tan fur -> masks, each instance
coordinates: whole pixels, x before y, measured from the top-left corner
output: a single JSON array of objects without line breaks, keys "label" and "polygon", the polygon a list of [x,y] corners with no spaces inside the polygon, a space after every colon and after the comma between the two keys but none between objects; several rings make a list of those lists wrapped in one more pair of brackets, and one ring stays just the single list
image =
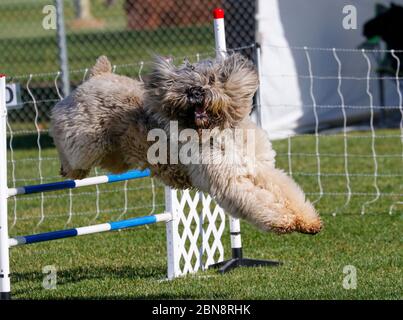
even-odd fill
[{"label": "tan fur", "polygon": [[[52,111],[52,131],[62,164],[61,173],[68,178],[84,178],[93,166],[100,166],[113,172],[121,172],[133,168],[150,168],[153,174],[166,184],[176,188],[194,188],[208,193],[232,216],[243,218],[263,230],[284,233],[295,231],[314,234],[320,231],[322,223],[314,208],[298,185],[281,170],[275,168],[275,154],[266,133],[249,119],[253,96],[258,86],[258,79],[252,63],[236,53],[223,60],[208,60],[192,65],[187,62],[178,67],[164,59],[158,57],[144,88],[141,82],[111,73],[111,66],[106,57],[100,57],[91,71],[91,77],[74,91],[71,95],[56,105]],[[147,157],[147,151],[151,144],[147,139],[147,133],[154,128],[162,128],[169,137],[170,121],[178,121],[180,130],[193,128],[202,136],[204,129],[214,129],[212,136],[220,142],[212,145],[209,140],[198,143],[203,155],[206,150],[216,159],[226,147],[235,158],[230,161],[225,157],[216,163],[197,164],[149,164]],[[254,154],[246,152],[246,139],[230,138],[235,129],[245,133],[249,130],[255,133]]]},{"label": "tan fur", "polygon": [[112,66],[110,62],[106,56],[100,56],[97,60],[95,65],[91,68],[90,73],[90,77],[97,76],[95,75],[100,75],[106,73],[111,73],[112,71]]},{"label": "tan fur", "polygon": [[86,178],[93,167],[99,166],[113,173],[120,173],[132,168],[144,169],[149,167],[153,175],[157,175],[168,185],[178,188],[185,188],[190,187],[188,178],[178,166],[155,165],[151,166],[147,163],[147,151],[150,145],[147,141],[147,131],[154,126],[145,112],[143,105],[144,88],[142,83],[127,77],[110,73],[111,65],[107,58],[102,56],[97,61],[88,80],[82,84],[67,97],[55,105],[51,114],[51,133],[58,151],[61,164],[61,175],[67,178],[76,179]]}]

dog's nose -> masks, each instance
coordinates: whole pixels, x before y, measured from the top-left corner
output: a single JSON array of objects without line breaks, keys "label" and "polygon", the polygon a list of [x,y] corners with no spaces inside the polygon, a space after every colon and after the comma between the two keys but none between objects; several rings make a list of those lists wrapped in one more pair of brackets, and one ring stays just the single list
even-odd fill
[{"label": "dog's nose", "polygon": [[187,96],[191,103],[202,103],[202,100],[203,102],[205,92],[203,88],[199,86],[195,86],[197,87],[191,87],[186,90],[186,92]]}]

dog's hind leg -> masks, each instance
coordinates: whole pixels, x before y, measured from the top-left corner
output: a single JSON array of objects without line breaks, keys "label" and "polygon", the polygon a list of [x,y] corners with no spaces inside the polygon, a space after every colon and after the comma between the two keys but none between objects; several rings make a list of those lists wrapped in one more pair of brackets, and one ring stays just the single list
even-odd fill
[{"label": "dog's hind leg", "polygon": [[79,179],[77,180],[83,179],[88,176],[91,170],[92,169],[75,169],[61,174],[66,178],[73,179]]},{"label": "dog's hind leg", "polygon": [[223,194],[219,193],[215,194],[215,199],[222,208],[232,216],[246,220],[260,229],[266,231],[273,231],[279,233],[285,233],[295,231],[296,218],[291,212],[283,209],[283,205],[277,203],[272,193],[263,188],[256,186],[248,177],[234,177],[229,183]]},{"label": "dog's hind leg", "polygon": [[59,152],[60,166],[60,175],[66,178],[73,179],[82,179],[88,176],[90,171],[90,169],[85,170],[81,169],[72,169],[67,159],[63,152]]}]

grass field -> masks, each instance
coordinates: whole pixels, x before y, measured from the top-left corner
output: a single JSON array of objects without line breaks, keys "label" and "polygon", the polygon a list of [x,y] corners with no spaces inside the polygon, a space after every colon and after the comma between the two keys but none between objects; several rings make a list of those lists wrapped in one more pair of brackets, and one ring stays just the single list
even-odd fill
[{"label": "grass field", "polygon": [[[403,222],[402,207],[397,205],[392,215],[388,215],[390,205],[401,198],[403,192],[401,146],[398,130],[379,130],[377,134],[376,147],[379,170],[378,185],[382,193],[388,193],[367,208],[365,216],[360,215],[362,203],[374,198],[373,174],[374,166],[371,156],[370,132],[349,133],[348,143],[350,156],[348,161],[353,196],[349,205],[344,208],[346,184],[341,136],[320,136],[322,183],[326,194],[316,205],[325,223],[325,228],[317,237],[295,234],[283,236],[262,233],[245,223],[242,224],[245,255],[252,258],[281,260],[284,264],[280,267],[240,269],[224,275],[218,275],[213,269],[170,281],[164,281],[166,274],[165,225],[160,225],[63,240],[11,249],[11,262],[13,294],[16,299],[60,299],[64,298],[95,299],[153,299],[402,299],[403,287],[401,239]],[[16,210],[17,220],[11,231],[12,236],[67,227],[88,225],[97,216],[95,187],[73,190],[71,201],[67,191],[48,194],[43,201],[45,218],[39,227],[35,227],[41,219],[41,195],[19,197]],[[318,197],[317,177],[307,173],[316,173],[315,142],[314,137],[307,135],[291,139],[292,153],[292,172],[312,200]],[[122,213],[124,205],[124,184],[99,186],[99,208],[97,222],[116,220]],[[123,217],[150,214],[152,199],[151,179],[127,182],[129,211]],[[13,155],[16,162],[15,177],[18,185],[38,183],[38,149],[15,149]],[[55,150],[49,146],[42,151],[42,175],[50,180],[57,179],[58,167]],[[42,267],[53,264],[57,269],[57,289],[47,290],[42,287]],[[343,267],[353,265],[357,270],[357,289],[349,290],[343,289]],[[278,165],[288,171],[287,141],[279,141],[273,144],[278,154]],[[156,212],[163,211],[163,187],[155,181]],[[14,222],[14,199],[9,199],[10,225]],[[223,240],[229,256],[229,237]],[[73,215],[69,221],[69,206]],[[10,176],[13,164],[9,163]]]}]

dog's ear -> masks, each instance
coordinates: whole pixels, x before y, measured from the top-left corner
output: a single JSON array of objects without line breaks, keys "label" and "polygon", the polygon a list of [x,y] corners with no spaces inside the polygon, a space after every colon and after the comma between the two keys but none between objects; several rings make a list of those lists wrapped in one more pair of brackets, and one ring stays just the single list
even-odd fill
[{"label": "dog's ear", "polygon": [[112,66],[110,62],[106,56],[102,55],[97,59],[95,64],[91,69],[89,74],[89,78],[98,75],[105,73],[111,73],[112,71]]},{"label": "dog's ear", "polygon": [[252,62],[240,54],[236,53],[231,55],[230,55],[221,61],[219,72],[220,81],[223,83],[225,92],[229,97],[242,103],[251,103],[251,100],[257,89],[259,84],[258,76],[255,68]]},{"label": "dog's ear", "polygon": [[167,57],[156,56],[152,65],[152,69],[148,79],[145,84],[147,88],[151,89],[167,87],[177,76],[176,71],[176,66],[172,63],[172,59]]}]

